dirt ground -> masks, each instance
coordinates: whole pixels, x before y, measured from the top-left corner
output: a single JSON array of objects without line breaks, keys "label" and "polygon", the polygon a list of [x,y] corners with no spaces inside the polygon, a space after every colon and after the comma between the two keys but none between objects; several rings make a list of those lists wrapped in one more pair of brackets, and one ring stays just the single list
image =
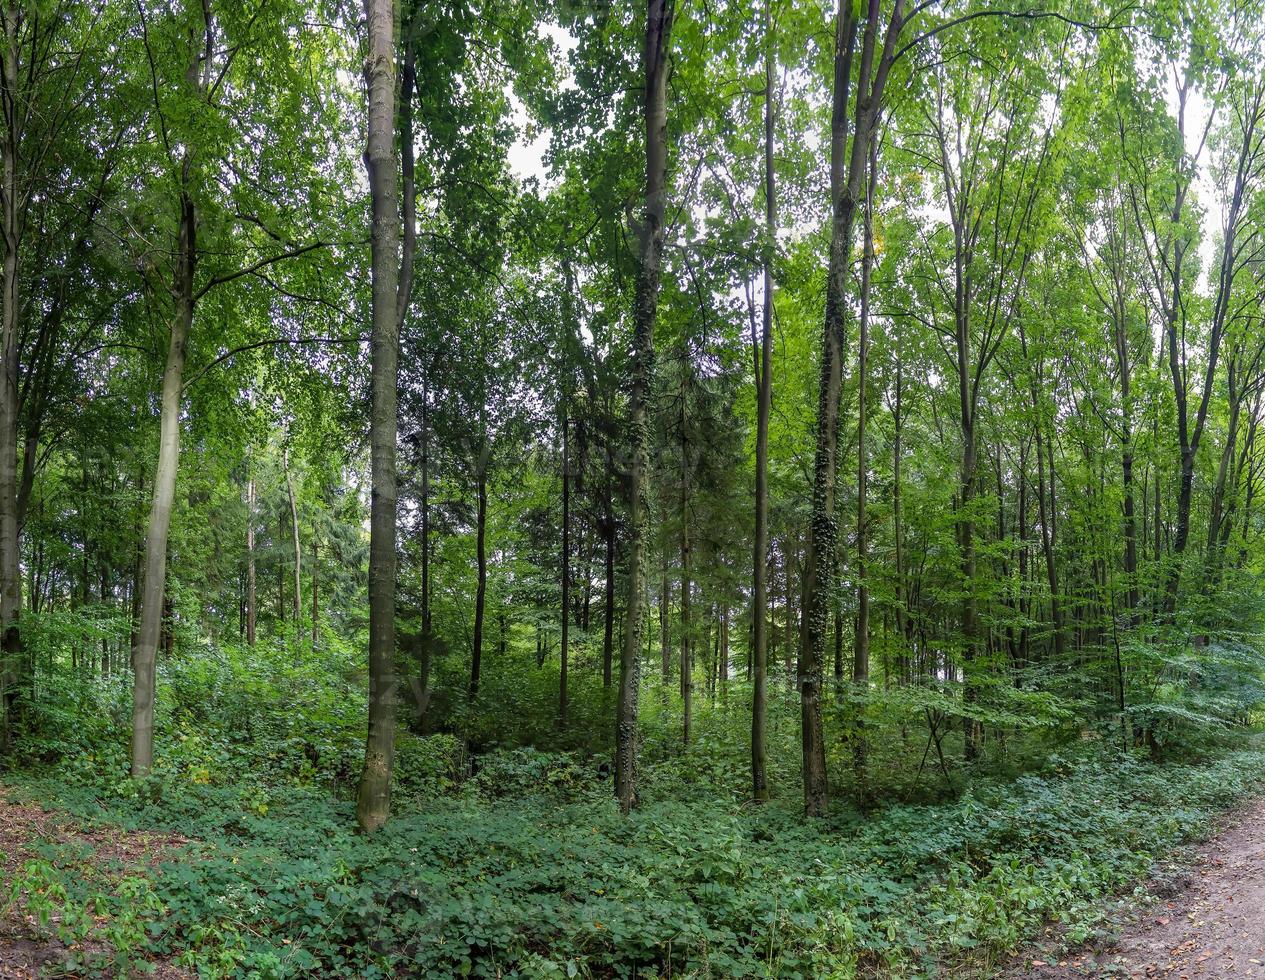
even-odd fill
[{"label": "dirt ground", "polygon": [[1196,849],[1197,862],[1183,877],[1156,889],[1157,900],[1124,926],[1117,939],[1104,946],[1091,945],[1053,957],[1031,952],[1002,975],[1009,980],[1025,977],[1058,980],[1086,977],[1170,978],[1174,980],[1204,980],[1208,978],[1265,978],[1265,801],[1260,801],[1234,815],[1214,838]]},{"label": "dirt ground", "polygon": [[[11,801],[0,786],[0,980],[25,980],[48,975],[67,976],[64,963],[71,950],[57,939],[18,903],[11,905],[11,887],[15,871],[34,856],[33,848],[42,840],[83,845],[91,849],[90,863],[96,868],[108,869],[116,862],[129,866],[158,863],[165,852],[188,841],[176,836],[85,828],[71,823],[38,805]],[[166,963],[156,961],[149,976],[162,980],[187,980],[191,975]],[[87,951],[96,952],[93,942],[88,940]]]}]

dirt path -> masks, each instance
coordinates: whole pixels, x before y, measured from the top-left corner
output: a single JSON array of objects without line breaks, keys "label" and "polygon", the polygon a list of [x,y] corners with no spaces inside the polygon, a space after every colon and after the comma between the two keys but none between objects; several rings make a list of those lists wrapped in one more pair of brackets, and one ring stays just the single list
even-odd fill
[{"label": "dirt path", "polygon": [[[64,945],[48,926],[42,926],[21,901],[10,905],[11,884],[25,862],[33,857],[33,848],[42,841],[82,845],[89,856],[74,866],[83,866],[84,872],[111,874],[112,867],[159,863],[165,852],[189,841],[173,835],[86,828],[36,804],[12,802],[0,786],[0,980],[26,980],[51,974],[66,976],[64,963],[72,952],[105,952],[105,946],[91,938],[77,949]],[[151,976],[159,980],[188,980],[191,975],[165,962],[154,960]]]},{"label": "dirt path", "polygon": [[1086,977],[1170,978],[1174,980],[1204,980],[1208,978],[1265,978],[1265,801],[1260,801],[1237,814],[1217,836],[1195,850],[1199,858],[1182,885],[1144,910],[1145,914],[1126,926],[1120,938],[1105,948],[1088,947],[1063,955],[1056,961],[1031,956],[1003,976],[1016,980],[1021,977],[1056,979]]}]

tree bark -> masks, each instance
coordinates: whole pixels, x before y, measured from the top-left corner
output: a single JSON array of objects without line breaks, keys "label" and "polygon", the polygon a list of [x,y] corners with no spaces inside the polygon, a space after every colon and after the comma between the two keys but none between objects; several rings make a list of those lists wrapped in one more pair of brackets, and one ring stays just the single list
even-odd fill
[{"label": "tree bark", "polygon": [[301,588],[301,547],[297,506],[291,471],[289,465],[288,448],[283,447],[283,464],[291,521],[291,530],[294,566],[293,575],[292,618],[297,627],[301,618],[302,603]]},{"label": "tree bark", "polygon": [[558,722],[560,727],[566,729],[568,720],[568,689],[569,628],[571,619],[570,598],[571,579],[570,572],[570,483],[568,393],[564,382],[562,396],[561,417],[562,521],[562,536],[560,560],[561,590],[560,616],[561,620]]},{"label": "tree bark", "polygon": [[654,375],[653,338],[659,297],[666,197],[667,131],[666,89],[674,0],[648,0],[643,64],[645,80],[646,179],[643,220],[637,230],[639,267],[637,271],[631,377],[629,430],[630,459],[629,566],[625,631],[620,668],[620,687],[616,729],[615,792],[622,812],[627,813],[635,805],[640,673],[640,642],[643,623],[644,570],[648,517],[647,477],[650,435],[647,405]]},{"label": "tree bark", "polygon": [[471,700],[477,698],[481,676],[481,665],[486,603],[487,575],[486,536],[487,492],[486,461],[481,461],[478,477],[477,498],[476,554],[477,566],[477,582],[472,647],[472,656],[469,692]]},{"label": "tree bark", "polygon": [[[869,685],[870,663],[870,618],[867,576],[867,490],[868,458],[866,440],[870,297],[870,281],[874,258],[873,219],[874,186],[877,178],[877,145],[871,142],[863,226],[857,377],[858,391],[857,474],[857,610],[853,668],[853,682],[859,694],[863,694]],[[864,796],[867,749],[864,719],[864,701],[858,701],[854,711],[855,735],[853,742],[854,768]]]},{"label": "tree bark", "polygon": [[661,558],[661,585],[658,610],[659,620],[661,667],[661,684],[665,689],[670,681],[671,661],[670,610],[670,597],[666,548],[662,548]]},{"label": "tree bark", "polygon": [[[196,238],[197,212],[188,190],[192,158],[186,151],[182,167],[183,190],[180,197],[179,232],[173,288],[174,307],[170,328],[169,346],[162,384],[159,455],[146,538],[144,584],[140,614],[140,626],[132,655],[134,677],[131,758],[131,775],[136,779],[148,774],[152,765],[156,654],[163,622],[167,546],[178,464],[183,371],[194,312],[193,283],[197,253]],[[190,70],[196,76],[196,58]]]},{"label": "tree bark", "polygon": [[605,551],[604,622],[603,631],[603,688],[610,689],[613,677],[613,641],[615,606],[615,520],[613,506],[613,465],[611,444],[608,437],[606,448],[606,482],[604,499],[603,532]]},{"label": "tree bark", "polygon": [[[247,512],[246,519],[246,538],[247,560],[245,592],[245,605],[246,639],[248,646],[254,646],[256,642],[257,614],[256,544],[255,523],[256,485],[252,471],[248,473],[246,499]],[[252,456],[248,454],[248,468],[252,467]]]},{"label": "tree bark", "polygon": [[[690,467],[687,431],[686,404],[687,400],[686,375],[683,380],[680,396],[681,455],[680,546],[682,574],[681,585],[680,691],[683,709],[682,724],[682,738],[684,743],[690,742],[692,722],[693,669],[692,657],[694,643],[691,602],[692,580],[692,548],[690,536]],[[683,351],[682,363],[688,373],[688,362]]]},{"label": "tree bark", "polygon": [[852,55],[857,27],[851,2],[840,1],[837,16],[831,150],[832,217],[814,457],[812,509],[804,582],[804,622],[798,676],[801,699],[801,723],[805,811],[810,816],[824,815],[829,806],[821,700],[824,653],[830,606],[833,596],[838,533],[835,506],[841,377],[848,305],[847,286],[856,211],[874,127],[888,75],[895,56],[895,44],[902,22],[903,0],[895,0],[876,68],[873,61],[880,31],[880,1],[868,0],[858,79],[858,95],[849,157],[845,166],[844,149],[847,142],[847,117]]},{"label": "tree bark", "polygon": [[20,13],[15,3],[7,3],[4,10],[4,47],[2,65],[4,127],[0,192],[0,235],[3,239],[3,278],[0,297],[0,754],[7,754],[10,749],[22,655],[18,619],[21,609],[21,581],[18,509],[17,447],[19,416],[19,318],[20,288],[19,251],[25,223],[25,206],[21,201],[18,166],[22,124],[17,94],[19,86],[18,27]]},{"label": "tree bark", "polygon": [[[395,162],[396,86],[396,3],[392,0],[365,0],[367,55],[364,66],[367,95],[367,140],[365,158],[371,197],[371,483],[369,587],[369,709],[365,760],[357,794],[357,821],[364,832],[379,830],[389,816],[394,746],[396,688],[395,665],[395,597],[397,492],[396,463],[398,355],[400,327],[411,290],[415,201],[411,185],[413,138],[408,111],[402,115],[402,148],[405,171],[405,195],[400,201]],[[411,106],[411,43],[407,49],[402,91],[405,106]],[[405,226],[405,249],[400,255],[401,203]]]},{"label": "tree bark", "polygon": [[312,595],[311,616],[312,620],[311,629],[311,642],[314,650],[317,644],[319,628],[319,576],[318,543],[314,537],[312,544],[311,567],[311,589]]},{"label": "tree bark", "polygon": [[771,407],[771,356],[774,291],[772,269],[776,229],[776,189],[774,159],[775,125],[773,90],[775,53],[772,28],[771,0],[766,0],[764,12],[765,53],[764,155],[765,235],[762,277],[764,293],[760,339],[752,338],[755,357],[755,380],[757,404],[757,423],[755,473],[755,526],[752,563],[753,591],[753,646],[751,664],[753,683],[751,750],[752,794],[756,801],[767,801],[770,797],[767,770],[767,685],[768,663],[767,637],[768,491],[768,448]]}]

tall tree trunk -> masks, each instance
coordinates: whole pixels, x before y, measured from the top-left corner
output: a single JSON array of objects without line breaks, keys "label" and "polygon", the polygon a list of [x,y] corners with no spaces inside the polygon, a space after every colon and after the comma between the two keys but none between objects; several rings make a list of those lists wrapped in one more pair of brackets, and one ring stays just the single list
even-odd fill
[{"label": "tall tree trunk", "polygon": [[[1052,447],[1042,434],[1039,419],[1036,434],[1036,446],[1038,462],[1038,506],[1042,529],[1042,545],[1050,594],[1054,655],[1056,662],[1061,664],[1066,646],[1066,638],[1054,549],[1056,529],[1056,515],[1054,495],[1055,477],[1053,470],[1053,454]],[[1050,468],[1048,488],[1046,482],[1046,461],[1048,457]]]},{"label": "tall tree trunk", "polygon": [[469,685],[469,695],[472,700],[477,697],[481,676],[481,666],[486,600],[487,577],[486,535],[487,489],[486,460],[480,462],[477,492],[478,498],[476,536],[477,582],[473,634],[471,671]]},{"label": "tall tree trunk", "polygon": [[765,50],[764,156],[765,236],[762,274],[764,294],[760,341],[752,338],[755,367],[757,422],[755,473],[755,528],[752,563],[753,587],[753,632],[751,666],[753,682],[751,753],[753,798],[759,802],[770,799],[767,771],[767,685],[768,663],[767,637],[768,493],[768,448],[771,407],[771,356],[774,292],[772,264],[776,240],[776,189],[774,159],[775,135],[774,95],[775,53],[772,25],[771,0],[766,0],[764,12]]},{"label": "tall tree trunk", "polygon": [[1028,581],[1029,565],[1028,531],[1027,518],[1028,514],[1027,477],[1026,471],[1027,461],[1027,442],[1026,438],[1020,443],[1019,456],[1017,519],[1017,531],[1019,542],[1018,564],[1019,584],[1019,598],[1018,602],[1022,623],[1020,630],[1018,645],[1018,657],[1020,666],[1025,667],[1030,666],[1029,639],[1030,601],[1028,595],[1029,585]]},{"label": "tall tree trunk", "polygon": [[1229,417],[1225,439],[1220,458],[1210,506],[1205,560],[1208,572],[1207,584],[1211,584],[1217,576],[1220,563],[1219,546],[1221,535],[1221,526],[1225,513],[1226,496],[1235,457],[1242,406],[1242,396],[1238,385],[1236,357],[1232,354],[1227,361],[1227,399],[1229,406]]},{"label": "tall tree trunk", "polygon": [[561,417],[562,521],[562,536],[560,562],[561,586],[561,597],[560,610],[561,620],[558,722],[561,728],[566,728],[568,719],[568,687],[569,627],[571,618],[570,599],[571,578],[570,573],[570,484],[568,394],[564,383],[562,396]]},{"label": "tall tree trunk", "polygon": [[277,551],[276,562],[277,592],[276,615],[278,632],[283,631],[286,618],[285,583],[285,577],[284,560],[281,556],[281,548],[285,536],[284,519],[281,513],[277,514]]},{"label": "tall tree trunk", "polygon": [[301,548],[297,505],[288,456],[288,448],[283,447],[283,464],[291,521],[291,532],[294,564],[293,573],[292,618],[297,627],[300,621],[302,608],[301,585]]},{"label": "tall tree trunk", "polygon": [[[1175,558],[1169,577],[1164,609],[1170,614],[1175,608],[1183,555],[1188,542],[1195,465],[1214,390],[1220,347],[1227,328],[1236,276],[1248,263],[1237,240],[1241,222],[1250,203],[1250,184],[1259,177],[1262,127],[1265,120],[1265,88],[1254,86],[1237,109],[1240,126],[1230,196],[1224,220],[1218,258],[1217,280],[1206,347],[1206,360],[1193,422],[1189,418],[1187,383],[1186,304],[1183,297],[1184,255],[1190,251],[1188,242],[1175,241],[1173,261],[1162,263],[1171,276],[1165,327],[1170,373],[1175,394],[1180,466],[1180,478],[1173,551]],[[1175,229],[1181,220],[1185,191],[1194,177],[1194,166],[1179,163],[1178,189],[1172,214],[1172,224]],[[1186,101],[1191,85],[1192,68],[1178,91],[1179,119],[1184,125]]]},{"label": "tall tree trunk", "polygon": [[[141,604],[143,589],[143,564],[145,552],[144,531],[142,525],[143,512],[139,502],[144,497],[144,480],[143,473],[137,475],[137,496],[138,502],[135,525],[135,543],[131,587],[130,630],[128,645],[128,651],[135,649],[139,637]],[[42,501],[40,508],[42,514]]]},{"label": "tall tree trunk", "polygon": [[661,663],[661,684],[665,689],[670,682],[671,660],[670,603],[670,597],[666,548],[662,548],[661,553],[661,571],[662,575],[658,610],[659,616],[660,645]]},{"label": "tall tree trunk", "polygon": [[721,695],[724,696],[725,688],[730,678],[730,657],[729,638],[730,610],[727,598],[721,610],[719,638],[718,682],[721,686]]},{"label": "tall tree trunk", "polygon": [[[421,535],[421,616],[419,700],[419,716],[417,722],[420,731],[425,731],[425,717],[430,698],[429,682],[433,644],[431,604],[429,499],[430,493],[428,404],[429,397],[428,375],[424,372],[422,381],[421,432],[421,501],[420,505]],[[536,631],[538,667],[543,660],[539,626]]]},{"label": "tall tree trunk", "polygon": [[[785,588],[784,603],[785,615],[784,632],[784,643],[787,683],[792,686],[795,673],[795,652],[797,648],[796,616],[794,609],[793,587],[795,568],[799,548],[798,531],[787,538],[784,584]],[[800,574],[801,600],[805,586],[803,569]]]},{"label": "tall tree trunk", "polygon": [[[404,110],[401,115],[404,192],[401,202],[395,164],[396,80],[396,3],[392,0],[364,0],[368,42],[364,67],[367,95],[367,141],[365,157],[371,196],[372,329],[371,334],[371,496],[369,578],[369,708],[365,760],[357,795],[357,821],[367,833],[379,829],[389,816],[395,728],[395,593],[397,496],[396,463],[398,357],[400,327],[411,293],[415,203],[413,184],[412,81],[412,44],[407,45],[401,88]],[[404,220],[404,249],[400,252],[401,203]]]},{"label": "tall tree trunk", "polygon": [[21,609],[21,582],[18,501],[17,449],[19,417],[19,323],[20,285],[19,250],[25,221],[18,172],[22,119],[17,94],[20,83],[18,59],[18,23],[21,15],[16,3],[9,2],[4,9],[4,49],[2,57],[4,100],[3,173],[0,188],[0,236],[3,240],[3,279],[0,300],[0,754],[7,754],[10,748],[22,658],[18,619]]},{"label": "tall tree trunk", "polygon": [[248,453],[248,471],[246,495],[246,540],[247,560],[245,590],[245,615],[246,641],[248,645],[253,647],[256,642],[257,612],[256,546],[255,523],[256,485],[253,474],[253,453]]},{"label": "tall tree trunk", "polygon": [[[682,736],[684,743],[690,742],[692,721],[693,671],[692,657],[694,644],[691,601],[692,581],[692,551],[690,535],[690,463],[686,412],[687,394],[685,377],[683,378],[680,400],[681,452],[680,545],[682,574],[681,585],[680,691],[683,705]],[[683,351],[682,363],[688,373],[688,362]]]},{"label": "tall tree trunk", "polygon": [[821,699],[824,653],[834,582],[838,532],[835,506],[841,378],[848,304],[848,279],[856,211],[869,156],[869,146],[903,18],[903,0],[895,0],[877,66],[873,63],[880,29],[880,0],[868,0],[858,79],[856,110],[849,157],[845,160],[851,65],[857,27],[853,3],[840,0],[836,18],[835,70],[832,105],[831,150],[832,216],[814,457],[812,511],[804,577],[804,622],[798,676],[801,699],[801,726],[805,807],[808,816],[825,815],[828,797]]},{"label": "tall tree trunk", "polygon": [[629,566],[625,630],[620,669],[620,687],[616,729],[615,788],[621,811],[626,813],[635,805],[641,632],[643,625],[644,568],[648,518],[647,476],[650,438],[648,408],[653,376],[653,339],[659,295],[666,197],[667,129],[666,88],[674,0],[648,0],[643,64],[645,80],[646,178],[644,217],[637,230],[639,267],[637,272],[631,376],[629,431],[631,454],[629,526]]},{"label": "tall tree trunk", "polygon": [[1113,224],[1111,227],[1117,241],[1113,254],[1120,254],[1120,260],[1113,265],[1112,307],[1117,366],[1121,396],[1121,461],[1123,501],[1122,505],[1125,539],[1124,570],[1127,586],[1128,617],[1131,625],[1137,624],[1139,615],[1139,588],[1137,578],[1137,524],[1134,495],[1134,434],[1131,354],[1127,326],[1127,288],[1122,271],[1124,244],[1117,239],[1121,232]]},{"label": "tall tree trunk", "polygon": [[603,636],[603,688],[610,689],[613,677],[613,641],[615,606],[615,534],[616,530],[613,506],[613,465],[611,444],[608,437],[606,448],[606,480],[604,500],[603,529],[605,555],[604,617]]},{"label": "tall tree trunk", "polygon": [[423,383],[421,469],[421,578],[422,626],[424,635],[429,636],[431,625],[430,564],[430,540],[429,503],[430,487],[429,464],[429,431],[427,425],[427,407],[428,394],[425,379]]},{"label": "tall tree trunk", "polygon": [[[870,291],[871,272],[874,259],[873,225],[872,216],[875,183],[877,179],[877,145],[871,141],[869,171],[863,220],[863,248],[861,274],[857,378],[858,390],[857,475],[857,611],[853,669],[853,682],[860,694],[869,686],[870,654],[869,590],[867,580],[867,488],[868,458],[866,440]],[[853,742],[853,757],[858,784],[864,797],[867,750],[864,720],[864,700],[856,702],[854,715],[856,732]]]},{"label": "tall tree trunk", "polygon": [[[152,767],[155,681],[155,663],[163,619],[168,536],[175,492],[180,440],[180,411],[186,350],[194,313],[193,280],[197,254],[196,238],[197,212],[191,196],[184,190],[180,200],[179,233],[173,288],[174,308],[170,326],[169,345],[162,385],[159,454],[146,538],[145,568],[139,632],[131,655],[134,673],[131,757],[131,774],[135,779],[147,775]],[[187,188],[193,161],[187,152],[182,165],[184,184]],[[190,72],[196,77],[196,58]]]},{"label": "tall tree trunk", "polygon": [[311,589],[312,595],[311,616],[312,620],[311,629],[311,642],[314,650],[317,644],[319,629],[319,576],[318,541],[314,538],[312,542],[311,569]]}]

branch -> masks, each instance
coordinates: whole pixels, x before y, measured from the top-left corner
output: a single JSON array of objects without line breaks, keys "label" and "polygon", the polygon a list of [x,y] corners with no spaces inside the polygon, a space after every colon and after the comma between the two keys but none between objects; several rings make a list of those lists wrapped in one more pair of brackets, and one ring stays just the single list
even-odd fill
[{"label": "branch", "polygon": [[[948,20],[925,32],[916,36],[902,47],[894,57],[893,61],[899,60],[904,54],[922,42],[956,26],[983,17],[1003,17],[1030,21],[1052,19],[1070,26],[1090,31],[1127,29],[1130,25],[1113,23],[1122,15],[1141,8],[1140,5],[1132,4],[1112,14],[1105,23],[1086,22],[1055,11],[1034,10],[1030,11],[986,10],[978,11]],[[902,24],[910,21],[915,14],[926,7],[925,3],[919,5]]]},{"label": "branch", "polygon": [[262,269],[281,261],[299,256],[320,248],[328,247],[334,243],[320,241],[316,241],[261,260],[252,265],[221,276],[214,277],[205,284],[194,294],[194,302],[196,302],[214,287],[257,272]]},{"label": "branch", "polygon": [[356,344],[366,342],[369,338],[357,335],[350,337],[321,337],[275,338],[254,342],[231,349],[220,355],[199,370],[183,384],[183,390],[189,390],[204,376],[214,368],[241,353],[270,346],[318,344]]}]

